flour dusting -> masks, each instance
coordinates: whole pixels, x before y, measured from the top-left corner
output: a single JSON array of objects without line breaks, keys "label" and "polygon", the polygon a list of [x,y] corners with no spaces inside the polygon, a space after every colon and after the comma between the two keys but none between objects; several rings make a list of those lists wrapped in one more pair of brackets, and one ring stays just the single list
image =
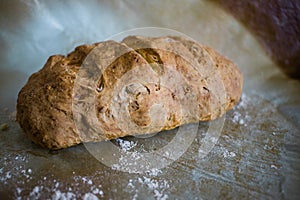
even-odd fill
[{"label": "flour dusting", "polygon": [[117,140],[116,138],[116,141],[120,146],[123,151],[128,151],[132,149],[137,146],[137,142],[129,141],[118,138]]},{"label": "flour dusting", "polygon": [[250,115],[248,113],[248,109],[250,101],[250,98],[244,94],[242,94],[240,102],[234,107],[233,111],[233,115],[232,122],[239,125],[247,127],[248,125],[248,123],[251,119]]},{"label": "flour dusting", "polygon": [[139,197],[140,193],[136,188],[140,188],[140,186],[144,187],[145,188],[152,193],[153,197],[157,200],[165,200],[169,198],[169,196],[167,193],[167,191],[170,187],[170,185],[168,181],[164,179],[159,179],[152,176],[149,176],[145,175],[140,177],[139,177],[136,179],[129,179],[127,187],[128,188],[132,191],[134,191],[136,192],[133,197],[132,199],[139,199],[142,197]]},{"label": "flour dusting", "polygon": [[[134,195],[130,198],[135,199],[142,199],[144,194],[141,190],[141,187],[145,189],[149,192],[150,191],[153,198],[157,200],[165,200],[169,198],[167,191],[170,187],[169,182],[161,177],[162,173],[162,170],[154,168],[149,170],[142,174],[139,174],[138,177],[134,177],[128,180],[127,188],[130,192],[134,192]],[[132,159],[130,163],[127,156],[122,156],[119,158],[118,163],[113,165],[113,169],[120,170],[124,169],[130,173],[135,173],[137,172],[131,169],[132,164],[142,156],[140,152],[141,149],[137,148],[138,142],[128,141],[120,138],[115,140],[122,151],[125,155],[129,154]],[[143,147],[142,151],[144,151]]]},{"label": "flour dusting", "polygon": [[[55,200],[72,200],[77,199],[96,200],[106,197],[102,189],[102,185],[98,185],[94,184],[93,177],[85,176],[77,176],[74,171],[73,174],[70,178],[74,180],[71,185],[65,185],[65,183],[59,180],[53,178],[51,175],[38,178],[36,176],[35,169],[24,166],[30,164],[28,155],[16,154],[12,154],[5,157],[0,158],[0,163],[2,164],[0,170],[0,180],[1,184],[9,184],[13,182],[14,184],[18,185],[14,192],[15,199],[21,200],[22,199],[37,199],[43,199],[45,198]],[[31,188],[29,188],[27,183],[34,181],[37,183]],[[50,192],[50,196],[43,196],[43,194]],[[85,188],[85,190],[80,189],[79,185]]]}]

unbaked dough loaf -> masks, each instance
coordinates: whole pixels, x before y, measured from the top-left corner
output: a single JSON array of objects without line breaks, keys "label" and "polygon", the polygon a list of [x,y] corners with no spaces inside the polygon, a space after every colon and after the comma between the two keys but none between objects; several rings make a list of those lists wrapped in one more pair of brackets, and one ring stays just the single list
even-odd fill
[{"label": "unbaked dough loaf", "polygon": [[[121,42],[107,41],[94,44],[80,46],[67,56],[58,55],[50,57],[44,67],[38,72],[32,75],[19,93],[17,105],[17,120],[24,131],[32,141],[50,149],[59,149],[69,147],[84,142],[98,141],[132,135],[151,133],[165,130],[169,130],[184,124],[200,121],[213,120],[221,116],[239,101],[242,91],[243,78],[239,69],[230,61],[219,54],[211,48],[201,45],[194,41],[172,36],[155,38],[138,36],[129,36]],[[75,125],[75,119],[87,117],[76,99],[81,86],[77,87],[83,69],[82,65],[94,65],[101,73],[100,77],[92,77],[96,80],[88,92],[82,91],[82,96],[91,96],[92,107],[95,113],[91,121],[95,121],[99,131],[90,132]],[[109,58],[114,58],[112,62],[107,62]]]}]

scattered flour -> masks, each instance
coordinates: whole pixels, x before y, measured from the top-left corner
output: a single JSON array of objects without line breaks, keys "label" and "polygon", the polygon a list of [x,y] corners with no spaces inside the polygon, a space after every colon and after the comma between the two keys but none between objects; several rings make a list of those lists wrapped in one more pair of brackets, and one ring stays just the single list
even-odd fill
[{"label": "scattered flour", "polygon": [[252,119],[248,113],[248,108],[250,100],[245,94],[242,94],[240,102],[234,107],[233,111],[233,117],[232,119],[233,123],[241,125],[247,127],[247,122]]},{"label": "scattered flour", "polygon": [[224,151],[223,154],[224,158],[228,158],[227,157],[231,158],[236,156],[237,155],[233,152],[229,152],[228,150]]},{"label": "scattered flour", "polygon": [[76,199],[76,195],[75,194],[71,192],[65,192],[67,193],[63,192],[59,191],[61,190],[56,190],[52,196],[52,200],[67,200]]},{"label": "scattered flour", "polygon": [[167,194],[163,194],[158,191],[159,190],[154,190],[154,194],[155,192],[154,197],[157,199],[164,200],[168,199],[168,195]]},{"label": "scattered flour", "polygon": [[[111,165],[112,169],[121,171],[125,171],[131,173],[135,173],[139,172],[135,169],[137,165],[137,162],[142,158],[140,153],[138,152],[129,152],[125,150],[125,152],[124,150],[125,155],[121,155],[121,156],[118,161],[118,163]],[[144,166],[139,166],[142,167]]]},{"label": "scattered flour", "polygon": [[240,108],[246,109],[248,107],[249,103],[250,102],[251,102],[250,98],[243,93],[241,97],[241,99],[239,103],[235,106],[237,109],[242,109]]},{"label": "scattered flour", "polygon": [[230,151],[223,147],[219,147],[221,148],[219,149],[221,156],[222,154],[224,158],[232,158],[236,156],[236,153],[232,151]]},{"label": "scattered flour", "polygon": [[170,186],[167,180],[163,179],[159,179],[151,177],[146,176],[138,177],[138,178],[134,180],[133,179],[129,179],[127,187],[136,192],[133,197],[132,199],[138,199],[139,195],[139,191],[135,189],[141,186],[141,185],[147,189],[148,190],[152,192],[153,196],[156,200],[165,200],[169,198],[168,194],[166,194],[166,190],[171,187]]},{"label": "scattered flour", "polygon": [[[94,200],[104,198],[104,193],[101,188],[101,185],[94,185],[93,177],[80,176],[76,176],[74,171],[72,176],[74,180],[72,184],[67,186],[64,183],[54,179],[47,176],[43,176],[38,180],[36,181],[36,185],[32,188],[28,188],[28,182],[33,180],[33,178],[36,178],[34,169],[25,167],[28,162],[28,155],[12,154],[5,157],[0,158],[0,184],[8,184],[12,182],[17,185],[14,193],[15,199],[21,200],[22,199],[40,199],[45,198],[42,193],[53,193],[47,199],[60,200],[66,200],[81,199]],[[84,184],[87,191],[83,191],[79,190],[79,186]]]},{"label": "scattered flour", "polygon": [[120,146],[123,151],[128,151],[135,147],[137,144],[137,142],[129,141],[118,138],[117,140],[116,138],[116,141]]},{"label": "scattered flour", "polygon": [[87,193],[83,196],[83,200],[98,200],[98,197],[91,193]]},{"label": "scattered flour", "polygon": [[131,151],[133,148],[137,146],[137,142],[129,141],[125,140],[118,138],[120,139],[116,139],[116,141],[119,145],[122,152],[120,155],[120,157],[118,159],[118,163],[113,164],[111,167],[115,170],[123,171],[131,173],[138,173],[138,170],[136,169],[136,165],[142,168],[144,167],[142,165],[138,165],[138,162],[139,164],[142,158],[143,160],[143,155],[138,151],[137,150]]},{"label": "scattered flour", "polygon": [[159,169],[152,169],[146,173],[151,176],[156,176],[161,173],[163,172]]},{"label": "scattered flour", "polygon": [[[101,185],[98,186],[92,185],[93,183],[91,179],[87,177],[75,176],[74,179],[77,184],[75,184],[72,189],[72,187],[65,188],[63,187],[63,183],[58,182],[57,180],[53,180],[54,186],[55,187],[50,188],[53,193],[51,199],[54,200],[72,200],[76,199],[91,200],[96,200],[100,199],[97,197],[103,198],[104,196],[104,192],[100,189]],[[29,195],[30,198],[35,199],[39,199],[41,194],[43,193],[44,187],[41,182],[41,186],[35,186],[32,190]],[[90,185],[90,192],[87,192],[83,194],[81,194],[82,191],[77,191],[78,185],[82,185],[80,184],[85,184]],[[21,193],[22,189],[21,188],[17,188],[17,193],[21,198]],[[42,179],[46,181],[45,177]],[[49,190],[49,188],[46,189]]]},{"label": "scattered flour", "polygon": [[[0,159],[1,164],[0,169],[0,182],[4,184],[15,181],[18,186],[15,191],[15,199],[39,199],[46,198],[54,200],[69,200],[73,199],[96,200],[106,198],[101,185],[95,185],[94,177],[84,176],[78,176],[74,171],[71,177],[72,181],[72,184],[68,185],[61,181],[53,178],[52,175],[42,176],[36,180],[35,168],[26,167],[29,160],[28,154],[14,154]],[[164,200],[169,198],[167,192],[170,186],[167,180],[163,179],[159,176],[163,172],[158,169],[152,169],[137,177],[133,178],[128,181],[127,187],[132,189],[133,194],[132,199],[139,199],[144,189],[145,189],[152,194],[152,198],[159,200]],[[130,152],[134,159],[139,159],[140,153],[132,148],[137,147],[137,142],[122,140],[124,139],[116,139],[116,141],[125,154]],[[130,164],[126,158],[120,158],[120,165],[127,165],[130,169]],[[35,185],[28,188],[28,183],[34,180],[36,181]],[[42,196],[43,194],[51,192],[49,197]],[[83,185],[85,189],[84,191],[78,189]],[[14,165],[14,169],[10,167]]]},{"label": "scattered flour", "polygon": [[43,187],[41,186],[35,186],[31,192],[30,191],[29,197],[36,199],[39,199],[41,194],[41,191]]}]

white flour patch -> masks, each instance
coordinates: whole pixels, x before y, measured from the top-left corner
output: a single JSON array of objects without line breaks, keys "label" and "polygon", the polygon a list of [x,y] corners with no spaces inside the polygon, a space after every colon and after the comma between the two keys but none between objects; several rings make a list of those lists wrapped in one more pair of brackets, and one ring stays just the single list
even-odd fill
[{"label": "white flour patch", "polygon": [[[248,113],[248,109],[250,101],[249,97],[248,97],[244,94],[242,94],[240,102],[233,108],[233,115],[232,122],[239,125],[247,127],[248,125],[248,123],[251,119],[250,115]],[[242,113],[244,114],[241,114]]]},{"label": "white flour patch", "polygon": [[[138,152],[127,152],[125,149],[124,154],[125,152],[125,156],[123,155],[119,158],[118,163],[116,163],[112,165],[112,169],[121,171],[125,171],[131,173],[137,173],[137,171],[133,168],[137,168],[132,166],[137,166],[137,162],[140,158],[141,160],[141,154]],[[142,167],[144,166],[139,166]]]},{"label": "white flour patch", "polygon": [[41,186],[35,186],[31,192],[30,191],[29,197],[36,199],[39,199],[41,194],[41,190],[44,188]]},{"label": "white flour patch", "polygon": [[249,107],[248,106],[251,101],[251,99],[243,93],[241,97],[241,99],[239,103],[235,106],[237,109],[241,109],[241,108],[245,109]]},{"label": "white flour patch", "polygon": [[232,158],[236,157],[236,153],[232,151],[230,151],[223,147],[219,147],[221,148],[219,149],[218,150],[223,157],[226,158]]},{"label": "white flour patch", "polygon": [[70,192],[61,192],[60,190],[56,190],[52,196],[52,200],[69,200],[76,199],[76,195],[74,193]]},{"label": "white flour patch", "polygon": [[227,150],[223,152],[223,154],[224,158],[228,158],[226,157],[232,158],[236,156],[237,155],[233,152],[230,152]]},{"label": "white flour patch", "polygon": [[98,197],[91,193],[87,193],[83,196],[83,200],[98,200]]},{"label": "white flour patch", "polygon": [[155,177],[141,176],[143,177],[139,177],[136,179],[129,179],[127,187],[128,188],[132,191],[135,191],[135,193],[132,199],[139,199],[139,194],[140,196],[142,192],[138,190],[137,189],[137,188],[141,189],[141,186],[151,192],[155,200],[165,200],[169,198],[169,196],[167,193],[167,191],[170,187],[168,180],[156,178]]},{"label": "white flour patch", "polygon": [[146,173],[151,176],[156,176],[161,173],[163,172],[159,169],[152,169]]},{"label": "white flour patch", "polygon": [[120,146],[122,150],[127,151],[128,151],[134,148],[137,144],[137,142],[129,141],[118,138],[119,139],[115,139],[115,140]]},{"label": "white flour patch", "polygon": [[143,148],[138,150],[134,149],[137,145],[139,143],[132,141],[128,141],[123,139],[117,138],[119,139],[115,139],[115,140],[118,144],[122,152],[119,158],[118,157],[118,162],[114,164],[111,165],[112,169],[120,171],[125,171],[131,173],[138,173],[137,169],[136,171],[136,166],[138,166],[141,168],[146,168],[143,166],[138,164],[143,157],[141,156],[143,156],[139,151],[143,150]]}]

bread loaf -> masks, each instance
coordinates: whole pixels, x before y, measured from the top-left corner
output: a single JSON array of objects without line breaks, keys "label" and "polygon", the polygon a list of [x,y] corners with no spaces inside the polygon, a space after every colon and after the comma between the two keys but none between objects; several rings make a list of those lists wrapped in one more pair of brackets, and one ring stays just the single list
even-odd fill
[{"label": "bread loaf", "polygon": [[[24,131],[32,141],[50,149],[59,149],[69,147],[84,142],[99,141],[132,135],[143,134],[169,130],[184,124],[200,121],[213,120],[221,116],[239,101],[242,91],[243,78],[239,69],[230,61],[219,54],[211,48],[201,45],[194,41],[179,37],[170,36],[166,37],[155,37],[129,36],[120,42],[106,41],[90,45],[83,45],[76,48],[73,52],[66,56],[58,55],[50,57],[43,68],[31,76],[26,84],[19,92],[17,106],[17,120]],[[91,65],[94,71],[84,71]],[[89,128],[85,123],[90,124]]]}]

